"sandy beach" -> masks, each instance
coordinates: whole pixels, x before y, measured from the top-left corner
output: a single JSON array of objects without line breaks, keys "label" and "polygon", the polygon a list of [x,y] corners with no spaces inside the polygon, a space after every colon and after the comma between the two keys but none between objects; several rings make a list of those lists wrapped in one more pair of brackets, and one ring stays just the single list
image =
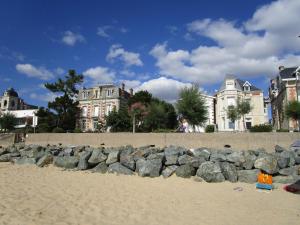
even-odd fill
[{"label": "sandy beach", "polygon": [[73,171],[67,171],[51,166],[44,168],[39,168],[35,166],[19,166],[8,163],[0,163],[0,224],[26,225],[41,224],[82,224],[86,225],[93,224],[102,225],[119,224],[160,224],[164,225],[171,224],[185,225],[214,224],[246,225],[261,224],[281,224],[298,225],[300,220],[300,196],[282,191],[282,185],[278,185],[272,193],[263,193],[255,190],[254,185],[241,183],[226,183],[211,184],[203,182],[197,182],[192,179],[185,179],[174,176],[168,179],[158,178],[143,178],[136,176],[130,176]]}]

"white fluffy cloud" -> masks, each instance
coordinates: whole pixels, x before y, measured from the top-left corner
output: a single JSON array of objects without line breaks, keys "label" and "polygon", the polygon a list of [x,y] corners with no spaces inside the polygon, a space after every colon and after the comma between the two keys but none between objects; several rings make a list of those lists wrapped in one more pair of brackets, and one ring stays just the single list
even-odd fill
[{"label": "white fluffy cloud", "polygon": [[206,37],[214,41],[216,45],[208,46],[201,45],[196,48],[189,51],[182,49],[174,50],[168,49],[167,44],[156,44],[149,53],[157,59],[156,65],[160,70],[161,73],[174,78],[190,82],[194,82],[204,84],[219,82],[227,74],[236,74],[237,76],[248,77],[265,75],[266,76],[271,76],[276,74],[280,65],[289,66],[300,65],[300,39],[298,38],[299,32],[297,28],[300,23],[300,1],[296,0],[280,0],[258,8],[249,20],[240,25],[233,22],[222,19],[216,20],[206,19],[196,20],[188,24],[187,27],[189,37],[195,37],[199,36]]},{"label": "white fluffy cloud", "polygon": [[178,95],[181,89],[185,87],[189,87],[192,85],[189,83],[184,83],[173,79],[169,79],[165,77],[158,77],[160,78],[150,80],[143,83],[138,87],[134,90],[135,92],[141,90],[146,90],[150,92],[153,96],[158,97],[165,100],[169,102],[174,102],[178,99]]},{"label": "white fluffy cloud", "polygon": [[54,76],[52,72],[43,67],[40,67],[38,68],[30,64],[17,64],[16,66],[16,70],[20,73],[27,75],[29,77],[37,78],[43,80],[49,80],[53,78],[54,78]]},{"label": "white fluffy cloud", "polygon": [[137,66],[142,66],[143,64],[143,63],[140,58],[140,54],[138,53],[130,52],[125,50],[122,46],[118,44],[115,44],[111,46],[108,53],[106,57],[107,61],[112,62],[114,62],[115,59],[118,59],[122,61],[127,67],[130,66],[134,65]]},{"label": "white fluffy cloud", "polygon": [[65,32],[61,40],[62,40],[63,43],[70,46],[74,46],[76,43],[85,42],[85,37],[78,33],[73,33],[73,32],[68,30],[68,31]]},{"label": "white fluffy cloud", "polygon": [[92,80],[94,85],[103,83],[107,84],[108,83],[114,83],[116,74],[114,74],[116,73],[108,68],[99,66],[98,67],[90,68],[83,72],[83,75],[91,79]]}]

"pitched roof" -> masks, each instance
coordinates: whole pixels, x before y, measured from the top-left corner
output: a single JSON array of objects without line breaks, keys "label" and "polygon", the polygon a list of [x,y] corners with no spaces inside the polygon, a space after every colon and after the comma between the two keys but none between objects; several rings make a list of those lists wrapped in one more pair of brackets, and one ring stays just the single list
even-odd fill
[{"label": "pitched roof", "polygon": [[[246,82],[250,83],[250,82],[235,78],[233,75],[227,75],[224,80],[219,90],[220,91],[225,90],[226,88],[226,80],[229,79],[234,79],[235,81],[235,87],[237,90],[244,91],[244,88],[243,87]],[[251,84],[250,87],[250,91],[261,91],[261,89],[260,89],[255,86]]]},{"label": "pitched roof", "polygon": [[279,74],[281,78],[282,79],[295,78],[294,74],[296,70],[298,67],[292,67],[288,68],[285,68],[279,72]]}]

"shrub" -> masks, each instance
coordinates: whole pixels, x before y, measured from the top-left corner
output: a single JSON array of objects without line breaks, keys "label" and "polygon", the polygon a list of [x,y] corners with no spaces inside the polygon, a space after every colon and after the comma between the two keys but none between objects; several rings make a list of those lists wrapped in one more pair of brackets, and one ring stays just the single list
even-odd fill
[{"label": "shrub", "polygon": [[205,129],[205,132],[208,133],[213,133],[215,129],[214,125],[207,125]]},{"label": "shrub", "polygon": [[55,127],[52,131],[52,133],[65,133],[65,130],[59,127]]},{"label": "shrub", "polygon": [[81,129],[79,128],[75,128],[73,132],[76,133],[82,133]]},{"label": "shrub", "polygon": [[263,124],[259,124],[261,125],[256,125],[251,127],[250,130],[250,132],[272,132],[272,127],[271,125]]},{"label": "shrub", "polygon": [[276,132],[289,132],[289,130],[287,129],[280,129],[276,130]]}]

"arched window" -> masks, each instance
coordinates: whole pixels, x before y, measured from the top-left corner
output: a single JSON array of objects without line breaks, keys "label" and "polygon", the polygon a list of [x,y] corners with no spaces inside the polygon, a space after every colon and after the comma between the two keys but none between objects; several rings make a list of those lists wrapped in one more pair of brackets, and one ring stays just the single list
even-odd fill
[{"label": "arched window", "polygon": [[97,117],[99,116],[99,106],[95,106],[94,109],[94,116]]},{"label": "arched window", "polygon": [[7,105],[7,100],[5,100],[4,103],[4,107],[8,106]]},{"label": "arched window", "polygon": [[11,102],[11,107],[15,107],[15,101],[13,99]]}]

